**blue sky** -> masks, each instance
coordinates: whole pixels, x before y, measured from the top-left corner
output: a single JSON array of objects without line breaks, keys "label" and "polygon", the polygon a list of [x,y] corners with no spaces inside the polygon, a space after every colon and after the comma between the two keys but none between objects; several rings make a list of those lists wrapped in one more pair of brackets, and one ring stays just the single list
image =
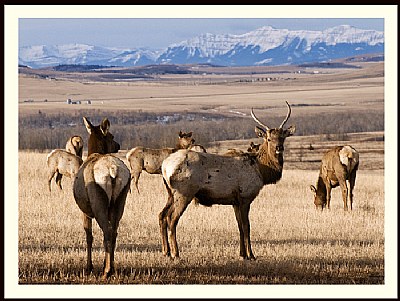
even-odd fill
[{"label": "blue sky", "polygon": [[260,27],[270,25],[279,29],[302,30],[323,30],[330,27],[346,24],[362,29],[384,31],[384,18],[379,18],[18,18],[19,46],[40,45],[58,45],[72,43],[78,43],[110,47],[142,48],[159,49],[165,48],[171,44],[180,42],[203,33],[210,33],[219,34],[223,33],[236,34],[242,34]]}]

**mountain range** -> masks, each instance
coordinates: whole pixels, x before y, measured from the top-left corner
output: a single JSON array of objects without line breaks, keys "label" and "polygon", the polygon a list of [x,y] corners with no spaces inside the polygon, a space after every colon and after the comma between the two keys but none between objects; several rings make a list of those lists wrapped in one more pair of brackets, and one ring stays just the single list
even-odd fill
[{"label": "mountain range", "polygon": [[68,64],[94,65],[127,67],[154,64],[181,64],[204,63],[226,66],[254,66],[293,65],[312,62],[325,62],[340,58],[359,55],[384,52],[384,33],[380,31],[359,29],[348,25],[342,25],[319,31],[276,29],[269,25],[241,35],[225,34],[213,34],[207,33],[179,43],[170,45],[165,49],[161,50],[141,49],[123,49],[82,44],[44,45],[24,46],[19,48],[19,64],[35,68],[40,68]]}]

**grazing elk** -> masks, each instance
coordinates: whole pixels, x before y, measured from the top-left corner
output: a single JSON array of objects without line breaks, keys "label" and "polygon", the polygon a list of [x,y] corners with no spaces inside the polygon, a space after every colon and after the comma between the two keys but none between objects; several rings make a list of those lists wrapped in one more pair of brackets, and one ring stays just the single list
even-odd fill
[{"label": "grazing elk", "polygon": [[329,210],[330,208],[331,192],[332,188],[340,186],[341,188],[344,206],[344,210],[348,211],[348,200],[350,204],[350,210],[352,210],[353,196],[353,191],[355,183],[357,170],[359,165],[359,153],[354,148],[349,145],[344,146],[337,146],[329,150],[323,155],[316,187],[312,185],[310,187],[314,195],[314,203],[317,208],[321,207],[321,211],[326,205]]},{"label": "grazing elk", "polygon": [[61,180],[63,175],[68,176],[66,177],[74,178],[83,162],[81,157],[80,157],[65,150],[60,149],[56,149],[51,151],[48,155],[46,160],[48,168],[48,185],[50,193],[51,191],[51,181],[55,176],[55,181],[58,186],[62,190]]},{"label": "grazing elk", "polygon": [[180,256],[176,239],[176,227],[181,216],[193,198],[197,198],[199,203],[206,206],[216,204],[233,206],[240,234],[240,256],[245,259],[255,259],[251,247],[249,214],[250,206],[264,185],[276,183],[282,177],[284,143],[285,139],[296,131],[294,126],[284,130],[283,127],[289,118],[291,111],[290,106],[286,101],[288,108],[288,114],[279,127],[271,129],[259,121],[251,110],[252,117],[261,127],[256,126],[255,130],[259,137],[263,137],[264,140],[257,153],[244,155],[241,159],[234,157],[214,154],[193,152],[189,150],[180,150],[170,155],[162,164],[162,172],[168,195],[167,203],[159,215],[159,219],[162,242],[162,253],[173,258]]},{"label": "grazing elk", "polygon": [[83,143],[83,139],[79,136],[73,136],[69,138],[66,144],[66,151],[70,152],[70,153],[74,154],[79,157],[82,158],[84,144]]},{"label": "grazing elk", "polygon": [[[195,141],[192,137],[192,132],[187,133],[180,131],[178,135],[178,140],[175,148],[170,148],[156,149],[141,147],[136,147],[127,152],[126,157],[131,174],[133,182],[138,193],[139,193],[138,183],[140,175],[143,169],[150,174],[161,174],[161,165],[164,159],[168,157],[171,154],[179,149],[186,149],[191,147]],[[202,151],[201,149],[198,151]]]},{"label": "grazing elk", "polygon": [[108,153],[117,153],[121,146],[113,140],[113,136],[109,131],[110,123],[106,117],[99,126],[93,126],[87,118],[83,117],[84,123],[89,134],[88,145],[88,156],[79,170],[74,182],[73,192],[76,203],[83,213],[83,226],[86,233],[87,247],[87,272],[92,271],[93,267],[91,258],[93,237],[92,232],[92,219],[94,218],[100,226],[104,236],[104,241],[105,255],[103,273],[103,279],[105,279],[114,272],[114,253],[116,244],[117,232],[120,220],[123,214],[125,203],[130,184],[130,174],[129,170],[123,161]]}]

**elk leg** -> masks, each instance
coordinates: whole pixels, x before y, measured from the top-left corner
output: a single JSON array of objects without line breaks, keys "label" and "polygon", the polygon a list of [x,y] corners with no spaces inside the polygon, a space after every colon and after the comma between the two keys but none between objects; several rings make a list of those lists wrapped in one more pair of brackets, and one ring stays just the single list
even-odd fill
[{"label": "elk leg", "polygon": [[56,172],[56,182],[57,184],[60,188],[62,190],[61,180],[62,178],[62,174],[58,172]]},{"label": "elk leg", "polygon": [[348,207],[347,203],[349,187],[348,186],[347,180],[340,182],[340,186],[342,191],[342,195],[344,206],[344,210],[347,211],[348,211]]},{"label": "elk leg", "polygon": [[110,269],[109,273],[112,274],[115,272],[114,259],[116,244],[116,239],[117,239],[119,223],[123,215],[126,199],[127,194],[130,188],[130,183],[127,183],[123,190],[113,204],[109,209],[109,217],[112,230],[111,246],[110,261]]},{"label": "elk leg", "polygon": [[171,206],[173,202],[173,196],[171,191],[164,179],[164,184],[167,190],[168,194],[168,198],[167,202],[165,206],[159,214],[159,222],[160,230],[162,241],[162,251],[163,255],[168,256],[170,256],[170,247],[168,242],[167,217],[168,214]]},{"label": "elk leg", "polygon": [[350,208],[352,211],[353,195],[353,190],[355,185],[356,175],[356,171],[353,171],[350,176]]},{"label": "elk leg", "polygon": [[87,248],[87,264],[86,271],[88,274],[93,270],[92,257],[92,245],[93,241],[92,228],[92,219],[85,214],[83,214],[83,226],[86,234]]},{"label": "elk leg", "polygon": [[242,222],[241,213],[239,206],[240,205],[233,205],[234,210],[239,230],[240,238],[240,257],[245,257],[244,236],[243,231],[243,226]]},{"label": "elk leg", "polygon": [[[327,209],[330,209],[331,196],[331,192],[332,188],[330,185],[327,185],[326,188],[327,193],[326,195],[327,205]],[[322,207],[323,209],[323,206]]]},{"label": "elk leg", "polygon": [[171,243],[171,258],[175,258],[179,257],[179,251],[176,238],[176,228],[180,218],[183,213],[191,201],[193,197],[188,197],[180,195],[175,198],[175,202],[173,204],[170,208],[170,213],[167,218],[167,220],[169,228],[169,239]]},{"label": "elk leg", "polygon": [[57,171],[53,171],[49,173],[48,182],[49,193],[50,191],[51,193],[51,182],[56,172]]},{"label": "elk leg", "polygon": [[347,188],[346,203],[348,202],[350,206],[350,210],[352,210],[352,191],[351,184],[349,180],[346,180],[346,185],[348,189]]},{"label": "elk leg", "polygon": [[88,194],[90,194],[92,199],[96,202],[95,206],[92,205],[93,214],[97,222],[103,233],[103,243],[105,251],[105,255],[104,264],[103,275],[102,277],[104,281],[111,273],[111,258],[112,248],[113,232],[113,228],[110,219],[111,217],[109,213],[109,201],[105,191],[101,190],[97,190],[94,186],[93,189],[88,187]]},{"label": "elk leg", "polygon": [[133,182],[137,192],[139,193],[137,194],[140,194],[139,190],[138,185],[139,178],[142,170],[141,169],[138,171],[134,170],[133,172],[132,170],[132,177],[133,181],[131,182]]},{"label": "elk leg", "polygon": [[246,253],[244,258],[246,259],[255,260],[255,256],[254,256],[251,248],[250,233],[250,227],[249,216],[250,204],[242,204],[241,206],[240,204],[240,209],[241,215],[240,213],[242,223],[242,227],[244,239],[244,245]]}]

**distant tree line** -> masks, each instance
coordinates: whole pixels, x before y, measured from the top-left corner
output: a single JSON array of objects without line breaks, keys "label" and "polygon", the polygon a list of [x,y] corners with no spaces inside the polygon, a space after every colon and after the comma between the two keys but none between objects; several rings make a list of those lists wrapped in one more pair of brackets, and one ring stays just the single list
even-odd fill
[{"label": "distant tree line", "polygon": [[[256,137],[254,131],[255,124],[251,117],[227,117],[222,115],[214,114],[187,112],[180,114],[166,114],[162,116],[158,114],[139,111],[130,112],[122,111],[111,113],[105,113],[98,110],[81,111],[73,113],[45,114],[41,112],[27,116],[19,116],[19,150],[27,149],[44,150],[58,148],[64,148],[68,138],[73,135],[80,135],[86,143],[88,135],[82,120],[82,116],[88,117],[91,122],[97,126],[105,116],[110,120],[112,133],[123,149],[129,149],[138,145],[155,148],[175,146],[178,131],[193,131],[196,142],[206,146],[211,142],[229,140],[251,139]],[[371,112],[350,113],[325,113],[303,116],[292,116],[288,122],[287,126],[292,124],[296,125],[296,135],[305,135],[324,134],[328,139],[335,135],[345,137],[346,133],[384,130],[384,112]],[[271,127],[279,126],[284,116],[268,117],[267,124]]]}]

